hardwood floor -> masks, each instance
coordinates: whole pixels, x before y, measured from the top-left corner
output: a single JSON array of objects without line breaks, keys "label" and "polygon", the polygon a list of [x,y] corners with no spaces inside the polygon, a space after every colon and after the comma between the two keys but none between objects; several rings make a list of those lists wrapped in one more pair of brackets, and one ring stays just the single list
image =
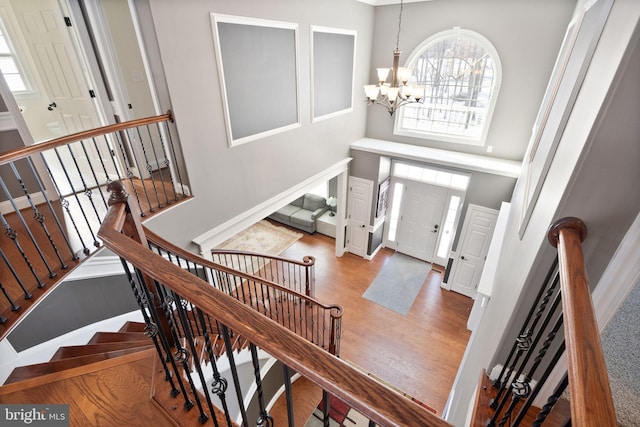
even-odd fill
[{"label": "hardwood floor", "polygon": [[[316,298],[322,302],[341,304],[344,309],[340,357],[403,392],[442,413],[471,332],[465,328],[473,302],[470,298],[441,288],[442,273],[432,269],[407,316],[403,316],[365,299],[362,295],[394,251],[384,248],[370,261],[349,253],[336,258],[334,239],[317,233],[312,235],[305,233],[301,239],[282,253],[284,257],[299,259],[307,254],[316,257]],[[307,383],[305,390],[314,393],[320,393]],[[310,410],[297,407],[301,412]]]}]

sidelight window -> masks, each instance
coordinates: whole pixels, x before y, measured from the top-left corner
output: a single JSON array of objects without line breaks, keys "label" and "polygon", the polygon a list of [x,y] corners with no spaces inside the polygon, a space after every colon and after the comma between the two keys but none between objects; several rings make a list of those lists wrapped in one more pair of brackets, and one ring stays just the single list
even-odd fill
[{"label": "sidelight window", "polygon": [[4,24],[0,16],[0,69],[9,88],[14,93],[24,93],[31,92],[30,87],[22,66],[7,32]]}]

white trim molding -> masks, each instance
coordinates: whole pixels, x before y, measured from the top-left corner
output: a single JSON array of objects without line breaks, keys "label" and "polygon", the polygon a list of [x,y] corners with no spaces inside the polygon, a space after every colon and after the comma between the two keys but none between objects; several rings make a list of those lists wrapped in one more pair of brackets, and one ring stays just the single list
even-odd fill
[{"label": "white trim molding", "polygon": [[10,112],[8,111],[6,112],[0,112],[0,132],[6,131],[13,130],[17,129],[17,125],[14,120]]},{"label": "white trim molding", "polygon": [[[196,237],[191,241],[200,247],[200,255],[207,259],[211,259],[210,251],[217,245],[272,213],[283,206],[301,196],[319,184],[347,171],[348,166],[353,158],[346,158],[339,162],[319,173],[310,177],[298,184],[243,213]],[[337,224],[338,228],[342,224]]]}]

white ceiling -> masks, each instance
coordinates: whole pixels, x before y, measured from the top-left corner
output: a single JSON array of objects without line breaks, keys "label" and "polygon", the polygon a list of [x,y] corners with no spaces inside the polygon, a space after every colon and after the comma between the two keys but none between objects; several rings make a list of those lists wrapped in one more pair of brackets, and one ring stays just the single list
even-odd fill
[{"label": "white ceiling", "polygon": [[[355,0],[358,1],[375,6],[378,6],[394,4],[399,4],[401,0]],[[431,0],[404,0],[404,3],[411,3],[418,2],[433,1]]]}]

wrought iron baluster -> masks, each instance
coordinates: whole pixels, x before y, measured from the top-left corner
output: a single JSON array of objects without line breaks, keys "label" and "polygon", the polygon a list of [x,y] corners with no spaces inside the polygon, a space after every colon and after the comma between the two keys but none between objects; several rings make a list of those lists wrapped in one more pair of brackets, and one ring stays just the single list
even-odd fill
[{"label": "wrought iron baluster", "polygon": [[[543,407],[538,415],[532,424],[532,427],[537,427],[541,426],[544,421],[553,408],[558,399],[561,397],[568,385],[568,376],[566,373],[561,381],[557,386],[552,394],[548,399],[547,403]],[[570,420],[568,425],[571,425]]]},{"label": "wrought iron baluster", "polygon": [[[41,158],[45,165],[58,195],[60,195],[60,203],[62,208],[66,211],[82,247],[83,253],[87,256],[90,252],[90,251],[84,241],[82,234],[79,229],[74,217],[71,213],[69,207],[69,201],[64,197],[59,185],[58,184],[52,171],[41,152]],[[76,260],[79,258],[76,254],[67,238],[60,221],[57,216],[50,202],[49,205],[50,210],[56,219],[59,228],[65,237],[66,242],[73,254],[73,259]],[[41,188],[43,188],[42,184],[40,183]]]},{"label": "wrought iron baluster", "polygon": [[283,364],[283,372],[284,378],[285,392],[287,412],[288,426],[291,427],[295,427],[294,411],[293,404],[291,381],[290,369],[287,365]]},{"label": "wrought iron baluster", "polygon": [[[49,265],[38,243],[32,233],[13,197],[6,186],[3,179],[0,176],[0,186],[13,207],[16,216],[20,221],[23,227],[26,232],[39,255],[44,265],[49,273],[49,278],[54,278],[56,274]],[[2,221],[8,236],[14,241],[22,254],[22,250],[17,239],[17,234],[16,230],[11,228],[6,221],[3,214],[2,217]]]},{"label": "wrought iron baluster", "polygon": [[[102,199],[105,208],[108,209],[108,205],[103,193],[100,189],[100,184],[98,178],[94,169],[93,163],[90,158],[87,150],[84,143],[84,140],[79,141],[79,142],[87,159],[88,164],[95,183],[96,188]],[[102,157],[99,151],[97,151],[99,160],[103,167],[104,168]],[[101,223],[101,217],[98,214],[98,219]],[[90,198],[92,203],[93,205],[93,199]],[[93,139],[95,143],[95,138],[93,138]]]},{"label": "wrought iron baluster", "polygon": [[[169,341],[162,328],[158,328],[160,340],[165,353],[167,356],[166,358],[170,363],[179,387],[184,399],[184,409],[189,410],[194,406],[194,403],[189,399],[187,391],[182,380],[182,376],[178,368],[175,357],[172,357],[172,350]],[[154,295],[150,291],[144,284],[145,282],[142,275],[142,272],[136,268],[135,270],[137,279],[141,286],[154,324],[159,325],[161,324],[161,320],[157,311],[152,308]],[[156,282],[156,293],[159,286]],[[172,396],[176,396],[172,390]]]},{"label": "wrought iron baluster", "polygon": [[[0,284],[0,289],[4,296],[11,306],[11,311],[18,311],[20,308],[13,300],[10,296],[7,291],[2,284],[1,282]],[[0,323],[4,323],[8,320],[0,315]]]},{"label": "wrought iron baluster", "polygon": [[167,133],[168,143],[171,148],[171,152],[173,156],[176,173],[178,174],[178,182],[180,183],[181,189],[181,194],[185,195],[187,194],[184,189],[184,182],[181,176],[179,167],[177,161],[178,158],[175,152],[175,148],[169,127],[168,123],[164,123],[167,129]]},{"label": "wrought iron baluster", "polygon": [[[83,191],[84,195],[88,198],[90,204],[99,223],[101,223],[101,218],[98,212],[93,199],[93,193],[92,189],[88,186],[85,180],[82,172],[75,156],[71,148],[71,144],[66,146],[70,154],[77,171],[83,187]],[[81,146],[84,151],[84,146],[81,141],[79,141]],[[87,162],[92,170],[91,164],[88,158]],[[94,237],[94,244],[97,244],[97,239]],[[88,220],[87,218],[87,225],[91,227]],[[75,187],[74,189],[74,194],[76,194]],[[73,187],[72,183],[69,184]],[[98,244],[96,247],[100,246]],[[86,155],[86,149],[85,152]]]},{"label": "wrought iron baluster", "polygon": [[[27,300],[32,298],[32,294],[28,291],[9,260],[2,249],[0,247],[0,255],[9,269],[13,276],[16,280],[24,295],[24,299]],[[38,287],[41,288],[45,285],[40,282],[38,276],[34,274],[35,277],[38,283]],[[33,273],[33,270],[30,271]]]},{"label": "wrought iron baluster", "polygon": [[[95,234],[83,207],[82,203],[78,197],[74,187],[71,179],[59,153],[57,148],[54,148],[54,151],[60,164],[72,192],[72,194],[76,201],[79,209],[82,214],[84,220],[92,237],[93,241],[95,247],[99,247],[100,245]],[[89,254],[88,253],[88,249],[85,245],[85,253]],[[71,152],[74,163],[75,161],[75,156]],[[62,192],[58,193],[62,196]],[[51,179],[54,179],[53,174]],[[69,150],[71,151],[70,147],[68,146]],[[82,180],[82,181],[84,185],[84,180]],[[69,212],[69,213],[71,217],[71,213]],[[77,161],[76,166],[77,168]]]},{"label": "wrought iron baluster", "polygon": [[[144,217],[146,213],[141,204],[140,197],[134,182],[134,174],[131,168],[131,161],[130,157],[127,153],[125,146],[124,140],[124,136],[126,136],[128,141],[128,134],[123,131],[120,133],[116,133],[115,135],[123,158],[126,164],[127,168],[126,174],[129,181],[142,217]],[[134,162],[135,165],[135,155],[133,155]],[[143,188],[144,190],[144,183]]]},{"label": "wrought iron baluster", "polygon": [[258,396],[259,413],[259,417],[257,421],[257,426],[266,427],[273,427],[273,417],[267,412],[266,407],[264,403],[264,399],[263,392],[262,381],[260,373],[260,366],[258,358],[256,346],[252,343],[250,345],[250,349],[254,370],[254,374]]},{"label": "wrought iron baluster", "polygon": [[235,388],[239,407],[242,419],[242,427],[248,427],[248,423],[245,405],[241,388],[236,364],[231,342],[229,330],[226,325],[220,324],[222,334],[226,349],[226,353],[228,358]]},{"label": "wrought iron baluster", "polygon": [[[34,214],[34,219],[39,222],[45,234],[49,241],[52,248],[60,263],[62,269],[66,269],[68,267],[62,258],[53,238],[44,222],[45,219],[44,214],[42,214],[34,203],[24,181],[18,171],[13,162],[11,162],[10,165],[14,174],[20,185],[29,203]],[[46,194],[43,194],[45,198],[46,198]]]},{"label": "wrought iron baluster", "polygon": [[[154,212],[155,210],[151,201],[151,199],[147,190],[146,186],[142,181],[142,186],[144,194],[145,194],[146,200],[149,205],[149,211]],[[143,168],[140,167],[140,163],[138,160],[138,156],[134,153],[133,158],[136,168],[140,171],[149,169],[147,167]],[[127,129],[127,134],[130,141],[136,142],[135,136],[131,136],[132,129]],[[143,155],[145,158],[146,164],[149,165],[148,161],[146,161],[146,152],[144,152],[144,146],[142,146],[143,150]],[[152,180],[153,185],[155,185]]]},{"label": "wrought iron baluster", "polygon": [[[156,128],[158,132],[161,149],[164,154],[165,158],[164,162],[164,166],[168,169],[170,182],[173,193],[174,201],[179,201],[174,180],[174,177],[171,168],[170,154],[168,151],[164,141],[163,134],[163,130],[160,123],[156,123]],[[177,164],[174,163],[174,164],[177,169]],[[166,186],[165,188],[165,195],[166,193]]]},{"label": "wrought iron baluster", "polygon": [[[202,311],[196,307],[197,314],[203,333],[205,348],[208,354],[213,373],[213,380],[211,384],[211,392],[216,394],[220,400],[228,427],[232,425],[228,407],[226,400],[227,380],[221,376],[217,365],[217,361],[212,347],[211,338],[207,329],[207,323],[211,329],[210,319],[208,316],[206,321]],[[218,425],[217,417],[213,416],[214,425],[217,427]],[[204,388],[206,389],[206,384],[204,384]]]},{"label": "wrought iron baluster", "polygon": [[[162,189],[164,193],[166,204],[170,204],[168,193],[167,195],[165,183],[161,165],[155,148],[154,139],[151,132],[149,125],[145,125],[146,129],[149,136],[149,139],[152,151],[155,161],[159,175],[159,180],[161,184]],[[158,208],[162,207],[162,203],[158,197],[158,203],[159,201]],[[156,193],[157,197],[159,195]]]},{"label": "wrought iron baluster", "polygon": [[44,283],[41,281],[29,259],[19,242],[17,232],[12,228],[6,220],[3,214],[0,211],[0,219],[5,229],[5,235],[11,239],[18,250],[29,269],[37,282],[37,287],[40,288],[44,287]]},{"label": "wrought iron baluster", "polygon": [[[194,338],[191,333],[191,325],[185,313],[184,303],[190,303],[186,300],[182,299],[180,295],[175,292],[171,291],[171,294],[176,302],[176,310],[184,331],[186,341],[189,347],[189,351],[193,360],[192,364],[195,368],[200,381],[203,387],[206,387],[206,383],[194,341]],[[209,417],[204,410],[200,400],[198,391],[192,378],[191,370],[187,364],[187,357],[184,364],[185,373],[191,386],[200,414],[198,420],[202,425]],[[215,414],[209,393],[204,393],[210,413],[215,419]]]},{"label": "wrought iron baluster", "polygon": [[[162,364],[165,375],[165,380],[169,381],[171,388],[170,395],[174,397],[181,393],[176,387],[166,361],[166,355],[162,350],[158,340],[158,333],[160,333],[156,323],[155,325],[146,310],[146,309],[153,310],[146,298],[141,294],[125,259],[121,258],[121,262],[127,278],[146,325],[146,331],[152,340],[158,356]],[[140,287],[144,286],[142,283]]]}]

